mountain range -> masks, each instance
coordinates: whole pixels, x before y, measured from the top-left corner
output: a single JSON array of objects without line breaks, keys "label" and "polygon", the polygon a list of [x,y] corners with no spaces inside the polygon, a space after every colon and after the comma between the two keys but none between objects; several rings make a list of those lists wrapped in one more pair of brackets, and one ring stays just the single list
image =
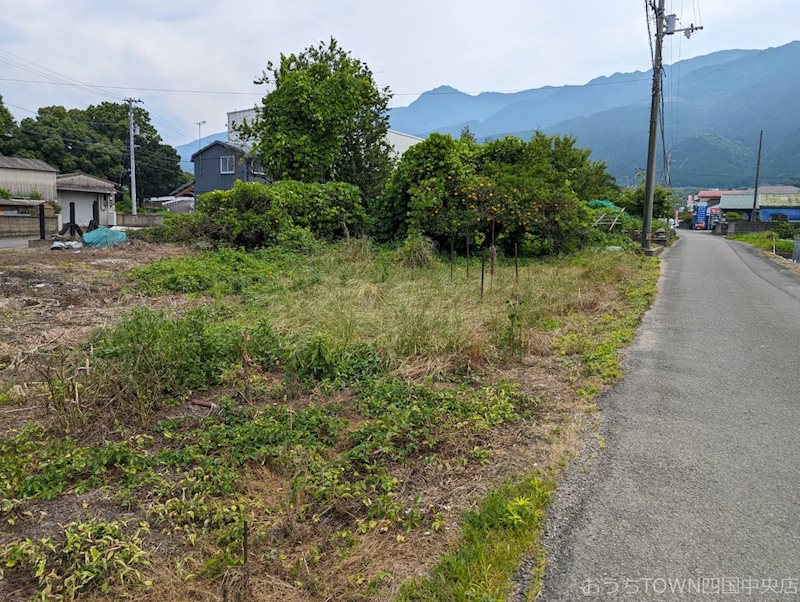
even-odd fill
[{"label": "mountain range", "polygon": [[[724,188],[752,186],[754,180],[759,130],[764,129],[764,145],[761,171],[763,183],[779,184],[800,177],[800,76],[800,41],[764,50],[725,50],[677,62],[664,68],[664,143],[659,142],[659,177],[663,176],[663,148],[668,151],[672,186]],[[527,140],[535,130],[576,136],[579,145],[593,149],[593,158],[604,161],[620,184],[634,183],[642,174],[646,162],[652,71],[638,71],[598,77],[582,85],[548,86],[511,93],[491,92],[471,95],[445,85],[424,93],[408,106],[390,109],[391,128],[424,137],[433,132],[449,133],[457,137],[466,126],[482,141],[512,134]],[[184,170],[192,171],[191,154],[198,149],[197,141],[176,147]],[[199,144],[225,139],[225,131],[205,136]]]},{"label": "mountain range", "polygon": [[[764,50],[726,50],[669,64],[664,71],[664,143],[658,146],[667,149],[673,186],[732,187],[752,185],[754,179],[759,130],[764,129],[762,182],[779,183],[800,176],[800,113],[797,109],[800,89],[800,41]],[[391,128],[424,137],[433,131],[457,135],[467,126],[480,139],[491,139],[510,134],[527,139],[537,128],[549,134],[568,134],[576,137],[579,145],[593,149],[593,158],[604,161],[620,183],[634,182],[645,166],[651,92],[652,71],[641,71],[598,77],[583,85],[549,86],[512,93],[487,92],[472,96],[445,85],[426,92],[408,106],[390,110]],[[663,158],[659,157],[659,173],[663,172]]]}]

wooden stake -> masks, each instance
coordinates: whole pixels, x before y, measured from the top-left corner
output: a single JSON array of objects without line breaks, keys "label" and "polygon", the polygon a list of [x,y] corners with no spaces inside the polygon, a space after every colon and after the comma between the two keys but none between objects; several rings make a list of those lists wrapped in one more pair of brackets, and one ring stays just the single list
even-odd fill
[{"label": "wooden stake", "polygon": [[495,247],[495,220],[493,217],[492,221],[491,232],[490,261],[490,290],[493,290],[493,283],[495,267],[496,248]]},{"label": "wooden stake", "polygon": [[470,264],[471,262],[470,257],[469,238],[467,235],[466,240],[466,258],[467,262],[466,267],[466,272],[468,278],[470,274]]},{"label": "wooden stake", "polygon": [[481,280],[480,297],[481,303],[483,300],[484,292],[485,272],[486,254],[485,249],[481,257]]},{"label": "wooden stake", "polygon": [[514,258],[515,274],[515,278],[517,285],[519,280],[518,261],[518,245],[519,244],[515,243],[514,248]]},{"label": "wooden stake", "polygon": [[455,258],[454,247],[454,236],[451,236],[450,245],[450,273],[451,281],[453,278],[453,274]]}]

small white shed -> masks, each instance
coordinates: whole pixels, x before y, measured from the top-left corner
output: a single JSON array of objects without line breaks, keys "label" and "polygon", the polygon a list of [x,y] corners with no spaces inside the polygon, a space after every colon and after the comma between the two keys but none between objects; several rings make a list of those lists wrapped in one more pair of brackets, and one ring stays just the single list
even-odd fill
[{"label": "small white shed", "polygon": [[114,199],[116,188],[113,182],[81,172],[57,175],[56,181],[58,200],[62,208],[62,218],[65,225],[70,219],[71,204],[75,203],[75,223],[85,230],[91,220],[95,220],[97,226],[116,226],[116,215]]}]

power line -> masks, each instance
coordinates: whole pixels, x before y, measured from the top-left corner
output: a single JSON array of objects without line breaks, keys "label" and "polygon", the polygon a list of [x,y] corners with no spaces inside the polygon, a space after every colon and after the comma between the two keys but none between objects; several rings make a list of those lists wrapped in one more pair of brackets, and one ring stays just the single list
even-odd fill
[{"label": "power line", "polygon": [[[101,89],[109,89],[145,92],[161,92],[195,94],[226,95],[249,95],[262,97],[268,92],[262,91],[237,91],[163,88],[127,86],[116,86],[103,84]],[[649,78],[635,78],[618,81],[612,81],[588,82],[584,84],[565,84],[555,88],[568,88],[594,86],[623,85],[639,82],[650,81]],[[434,91],[412,92],[392,92],[393,96],[445,95],[464,94],[469,94],[469,92],[455,90],[439,92]],[[15,78],[0,78],[0,81],[6,81],[20,83],[26,83],[60,85],[80,87],[78,83],[21,79]],[[474,92],[474,94],[491,93],[511,93],[528,91],[536,88],[517,88]],[[91,87],[98,87],[91,83]]]},{"label": "power line", "polygon": [[0,49],[0,52],[12,58],[0,57],[0,61],[13,67],[45,78],[55,84],[64,85],[68,85],[103,96],[109,96],[121,99],[122,97],[101,87],[85,83],[18,56],[6,50]]}]

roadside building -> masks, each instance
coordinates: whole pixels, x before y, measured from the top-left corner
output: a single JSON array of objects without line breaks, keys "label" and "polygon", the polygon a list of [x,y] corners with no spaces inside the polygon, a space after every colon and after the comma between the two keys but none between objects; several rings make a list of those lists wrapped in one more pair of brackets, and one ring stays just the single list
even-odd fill
[{"label": "roadside building", "polygon": [[41,160],[15,157],[0,156],[0,188],[9,192],[13,199],[27,199],[36,198],[44,200],[56,200],[57,196],[56,183],[57,170]]},{"label": "roadside building", "polygon": [[214,141],[192,155],[191,159],[194,164],[195,179],[194,184],[194,195],[197,197],[213,190],[228,190],[232,188],[235,181],[244,181],[267,182],[264,172],[256,160],[247,155],[246,149],[236,145],[220,141]]},{"label": "roadside building", "polygon": [[752,212],[754,198],[752,190],[749,194],[743,191],[739,191],[734,194],[725,195],[720,202],[719,207],[723,216],[729,213],[737,213],[748,221]]},{"label": "roadside building", "polygon": [[45,235],[54,234],[58,228],[58,220],[53,208],[47,201],[57,200],[56,179],[57,170],[41,160],[34,159],[0,156],[0,188],[13,198],[0,200],[0,237],[36,237],[40,231],[39,211],[44,213]]},{"label": "roadside building", "polygon": [[[793,186],[768,186],[759,187],[758,195],[755,199],[758,219],[763,222],[784,220],[793,221],[800,221],[800,188]],[[720,204],[720,208],[723,214],[734,212],[741,214],[745,219],[749,219],[753,209],[755,189],[735,191],[731,194],[727,194],[722,197]]]}]

